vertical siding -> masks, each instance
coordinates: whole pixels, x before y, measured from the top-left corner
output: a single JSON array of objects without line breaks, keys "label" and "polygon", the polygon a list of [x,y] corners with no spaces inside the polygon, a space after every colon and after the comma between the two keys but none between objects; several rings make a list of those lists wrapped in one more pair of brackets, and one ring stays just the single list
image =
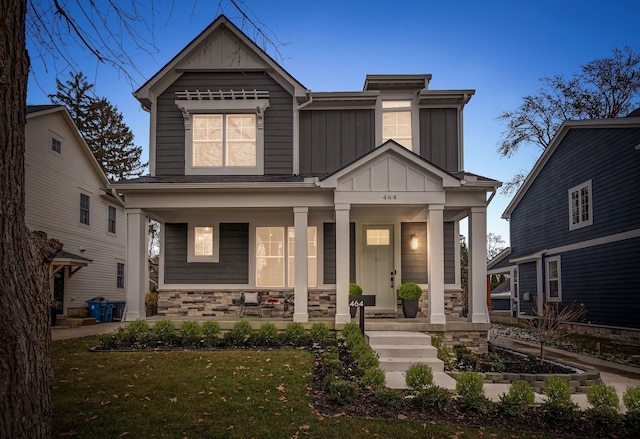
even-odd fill
[{"label": "vertical siding", "polygon": [[310,176],[325,176],[345,166],[375,148],[374,110],[362,109],[354,110],[306,110],[300,113],[300,174]]},{"label": "vertical siding", "polygon": [[[79,143],[60,112],[29,118],[26,126],[25,177],[25,195],[26,199],[25,220],[30,230],[38,230],[46,232],[49,238],[57,239],[63,243],[65,251],[90,259],[92,263],[76,272],[73,277],[65,279],[65,307],[87,307],[86,301],[97,296],[121,300],[126,298],[125,289],[116,289],[116,266],[118,262],[126,264],[126,220],[124,209],[115,203],[110,203],[104,193],[105,184],[100,175],[93,167],[83,145]],[[80,193],[90,196],[90,222],[89,226],[80,224]],[[108,205],[116,206],[116,234],[108,232]],[[51,131],[63,142],[60,154],[51,151]]]},{"label": "vertical siding", "polygon": [[187,247],[188,225],[183,223],[169,223],[165,225],[164,276],[166,284],[247,284],[249,280],[249,225],[245,223],[221,223],[219,228],[220,232],[219,250],[220,260],[216,263],[203,262],[187,263]]},{"label": "vertical siding", "polygon": [[[424,284],[428,283],[427,272],[427,251],[428,247],[426,222],[403,222],[401,225],[401,268],[402,276],[401,283],[410,282],[414,282],[420,284]],[[415,251],[410,248],[410,238],[412,234],[416,235],[419,245]]]},{"label": "vertical siding", "polygon": [[185,73],[158,97],[156,149],[156,176],[184,175],[185,160],[184,155],[184,121],[181,113],[175,104],[176,96],[174,92],[188,90],[242,90],[268,90],[270,106],[265,112],[264,129],[264,170],[266,175],[277,174],[291,174],[293,167],[293,97],[266,73],[258,72],[237,73],[233,72],[219,73],[205,72],[207,73]]},{"label": "vertical siding", "polygon": [[445,108],[443,109],[420,109],[419,115],[420,127],[420,155],[427,160],[443,169],[452,172],[459,172],[458,165],[460,141],[458,131],[458,109]]},{"label": "vertical siding", "polygon": [[[640,192],[640,155],[635,147],[640,141],[640,128],[612,129],[574,129],[567,134],[514,211],[510,219],[512,258],[546,248],[551,248],[634,229],[640,227],[640,203],[630,201],[637,200]],[[592,178],[592,192],[593,225],[569,232],[568,190]]]},{"label": "vertical siding", "polygon": [[444,282],[447,284],[454,284],[456,280],[456,270],[455,249],[457,242],[455,234],[455,222],[444,222]]},{"label": "vertical siding", "polygon": [[[323,223],[323,267],[324,273],[323,284],[336,284],[336,223]],[[350,223],[350,282],[356,282],[355,276],[356,270],[355,227],[355,223]]]},{"label": "vertical siding", "polygon": [[640,285],[640,238],[603,245],[566,253],[561,255],[561,280],[563,305],[568,305],[573,302],[584,303],[587,310],[586,321],[596,324],[640,328],[640,294],[638,294],[638,285]]}]

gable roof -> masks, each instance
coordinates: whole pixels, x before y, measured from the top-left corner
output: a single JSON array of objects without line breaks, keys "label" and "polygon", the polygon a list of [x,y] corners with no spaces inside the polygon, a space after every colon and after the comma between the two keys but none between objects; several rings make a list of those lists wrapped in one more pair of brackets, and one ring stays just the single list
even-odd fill
[{"label": "gable roof", "polygon": [[[152,95],[158,95],[186,71],[263,70],[269,74],[295,97],[305,98],[308,93],[307,89],[287,72],[270,56],[237,27],[225,15],[220,15],[194,39],[134,93],[135,97],[147,108],[152,104]],[[230,50],[229,54],[232,58],[226,56],[225,49]],[[241,46],[231,47],[239,42]]]},{"label": "gable roof", "polygon": [[640,117],[625,117],[623,118],[576,120],[566,121],[562,124],[553,138],[543,153],[536,162],[523,183],[505,210],[502,215],[502,219],[509,219],[510,216],[536,179],[546,164],[550,159],[562,141],[570,131],[575,129],[612,128],[627,128],[640,126]]},{"label": "gable roof", "polygon": [[27,120],[38,117],[50,114],[59,113],[69,128],[85,156],[89,162],[95,173],[104,184],[105,196],[108,196],[114,202],[124,207],[124,202],[120,196],[112,190],[107,189],[109,181],[85,140],[80,134],[78,129],[71,115],[65,106],[61,105],[27,105],[26,111],[27,115]]}]

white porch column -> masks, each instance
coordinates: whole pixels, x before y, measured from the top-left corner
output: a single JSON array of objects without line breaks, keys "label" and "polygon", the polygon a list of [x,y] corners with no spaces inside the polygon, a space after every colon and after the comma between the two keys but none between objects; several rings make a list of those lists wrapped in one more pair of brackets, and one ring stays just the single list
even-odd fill
[{"label": "white porch column", "polygon": [[443,205],[429,205],[428,210],[427,228],[429,252],[428,253],[428,274],[429,296],[429,319],[430,323],[446,323],[446,319],[444,311],[444,248]]},{"label": "white porch column", "polygon": [[348,302],[350,274],[350,261],[349,257],[350,253],[350,237],[349,216],[350,204],[336,204],[335,209],[336,231],[336,305],[335,324],[341,324],[350,322],[350,316]]},{"label": "white porch column", "polygon": [[469,274],[468,278],[469,286],[469,315],[472,323],[486,323],[490,322],[487,306],[486,285],[487,267],[486,244],[486,207],[471,208],[468,220],[469,228]]},{"label": "white porch column", "polygon": [[145,296],[148,287],[145,283],[147,267],[147,249],[148,227],[148,218],[141,209],[126,209],[127,221],[127,246],[126,277],[127,299],[125,320],[146,319],[145,300]]},{"label": "white porch column", "polygon": [[295,238],[294,242],[295,266],[295,283],[294,288],[295,300],[293,321],[298,322],[308,322],[308,248],[308,228],[308,207],[294,207],[294,228]]}]

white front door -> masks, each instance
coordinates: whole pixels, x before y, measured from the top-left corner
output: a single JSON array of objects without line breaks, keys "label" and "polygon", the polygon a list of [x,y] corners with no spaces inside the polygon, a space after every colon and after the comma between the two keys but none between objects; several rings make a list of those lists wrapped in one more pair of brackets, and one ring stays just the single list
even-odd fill
[{"label": "white front door", "polygon": [[368,225],[363,226],[362,249],[362,278],[361,285],[363,289],[363,294],[372,295],[376,295],[376,304],[375,309],[380,310],[390,310],[395,311],[396,307],[396,299],[394,291],[393,230],[393,225]]}]

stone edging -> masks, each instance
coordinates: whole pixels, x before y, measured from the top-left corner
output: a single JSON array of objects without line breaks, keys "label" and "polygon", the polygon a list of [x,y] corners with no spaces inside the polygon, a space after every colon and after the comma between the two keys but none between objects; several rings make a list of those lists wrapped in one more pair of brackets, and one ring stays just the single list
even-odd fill
[{"label": "stone edging", "polygon": [[[600,372],[595,370],[589,370],[581,373],[565,374],[523,374],[503,372],[492,372],[480,373],[483,379],[484,383],[505,384],[510,384],[516,381],[524,381],[528,382],[536,393],[543,393],[544,386],[549,379],[553,377],[557,377],[562,379],[568,383],[572,393],[585,393],[590,386],[601,382],[600,376]],[[446,372],[456,380],[461,372],[451,371]]]}]

